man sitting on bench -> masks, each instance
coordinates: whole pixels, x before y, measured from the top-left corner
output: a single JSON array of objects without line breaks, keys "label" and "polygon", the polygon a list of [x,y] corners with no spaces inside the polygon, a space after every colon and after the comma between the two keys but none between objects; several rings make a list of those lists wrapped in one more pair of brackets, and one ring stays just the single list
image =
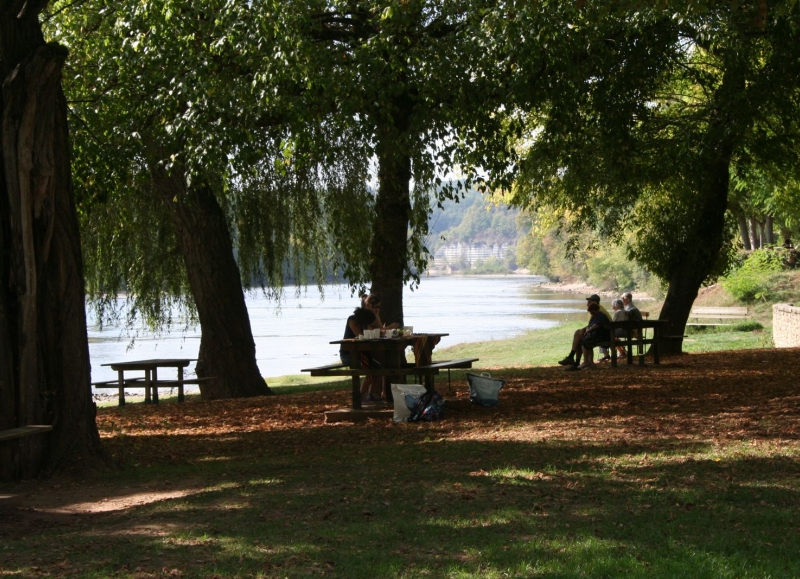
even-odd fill
[{"label": "man sitting on bench", "polygon": [[627,314],[627,320],[632,321],[642,321],[642,315],[640,311],[633,303],[632,298],[632,294],[629,292],[624,292],[621,297],[623,302],[624,308]]},{"label": "man sitting on bench", "polygon": [[[567,366],[566,370],[577,370],[580,363],[582,355],[582,342],[588,327],[589,326],[576,330],[573,336],[573,340],[571,350],[568,356],[558,362],[560,365]],[[600,298],[596,293],[586,298],[588,305],[597,304],[599,311],[605,315],[607,320],[610,320],[610,316],[606,310],[600,304]],[[590,315],[590,326],[591,324],[591,313]]]}]

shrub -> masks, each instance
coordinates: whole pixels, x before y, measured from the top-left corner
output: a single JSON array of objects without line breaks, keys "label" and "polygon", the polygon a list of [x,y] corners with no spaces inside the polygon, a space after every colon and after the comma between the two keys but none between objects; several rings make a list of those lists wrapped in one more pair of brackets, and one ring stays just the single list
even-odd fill
[{"label": "shrub", "polygon": [[749,320],[747,321],[741,321],[733,324],[729,327],[730,331],[748,332],[760,330],[764,330],[764,326],[760,323],[756,321]]},{"label": "shrub", "polygon": [[772,275],[782,270],[784,266],[784,256],[779,252],[772,249],[762,249],[753,252],[743,263],[740,267],[721,280],[722,285],[735,299],[745,302],[751,302],[757,300],[766,300],[769,296],[769,280]]},{"label": "shrub", "polygon": [[686,326],[685,331],[686,335],[697,334],[723,333],[734,332],[750,332],[764,329],[763,325],[756,321],[751,321],[742,321],[727,325],[698,325]]}]

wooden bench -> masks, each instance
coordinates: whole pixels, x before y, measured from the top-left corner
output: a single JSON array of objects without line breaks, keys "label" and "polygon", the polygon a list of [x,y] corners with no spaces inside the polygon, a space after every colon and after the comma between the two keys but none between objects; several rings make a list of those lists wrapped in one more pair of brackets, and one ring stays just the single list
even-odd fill
[{"label": "wooden bench", "polygon": [[2,442],[17,439],[50,431],[53,429],[53,425],[29,425],[27,426],[19,427],[0,431],[0,442]]},{"label": "wooden bench", "polygon": [[432,376],[437,374],[442,370],[448,370],[448,385],[450,381],[450,369],[467,369],[472,367],[472,363],[478,361],[477,357],[468,359],[450,360],[434,362],[430,364],[421,366],[407,365],[400,368],[352,368],[340,363],[304,369],[300,372],[308,372],[311,376],[320,377],[348,377],[352,378],[353,400],[353,409],[361,409],[360,394],[360,377],[375,376],[381,377],[392,376]]},{"label": "wooden bench", "polygon": [[[204,377],[202,378],[186,378],[182,380],[160,380],[149,385],[154,391],[153,403],[158,404],[157,388],[178,388],[178,402],[184,402],[185,398],[184,393],[184,385],[191,384],[198,384],[215,379],[215,377]],[[145,378],[133,378],[125,380],[123,387],[120,388],[118,380],[111,380],[91,383],[97,389],[115,389],[119,391],[119,400],[118,404],[121,406],[125,405],[125,394],[124,389],[127,387],[145,387]]]},{"label": "wooden bench", "polygon": [[[690,326],[712,326],[729,325],[734,321],[749,318],[748,307],[693,307],[689,316],[689,322],[685,325]],[[716,320],[713,322],[700,320]]]},{"label": "wooden bench", "polygon": [[451,375],[450,373],[452,369],[471,369],[473,363],[480,360],[477,358],[465,358],[465,359],[433,361],[428,365],[413,367],[412,370],[415,370],[417,375],[423,375],[429,372],[433,372],[438,373],[439,370],[448,370],[448,388],[451,384]]},{"label": "wooden bench", "polygon": [[[617,347],[622,346],[626,351],[627,364],[633,364],[634,348],[639,361],[639,365],[645,365],[645,346],[651,346],[654,364],[660,364],[658,348],[660,338],[659,329],[667,325],[667,320],[653,320],[644,319],[636,321],[632,320],[605,323],[604,327],[609,330],[612,337],[611,341],[598,343],[598,346],[609,348],[611,352],[611,367],[617,367]],[[625,335],[620,337],[615,336],[615,329],[624,329]],[[652,329],[654,334],[650,337],[646,336],[646,329]]]}]

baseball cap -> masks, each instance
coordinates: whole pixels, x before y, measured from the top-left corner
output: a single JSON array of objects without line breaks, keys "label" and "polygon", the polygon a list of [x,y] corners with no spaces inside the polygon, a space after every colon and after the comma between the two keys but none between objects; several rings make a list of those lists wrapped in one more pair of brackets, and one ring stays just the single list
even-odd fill
[{"label": "baseball cap", "polygon": [[586,298],[588,302],[589,301],[592,301],[598,303],[598,305],[601,300],[600,298],[597,294],[593,294]]}]

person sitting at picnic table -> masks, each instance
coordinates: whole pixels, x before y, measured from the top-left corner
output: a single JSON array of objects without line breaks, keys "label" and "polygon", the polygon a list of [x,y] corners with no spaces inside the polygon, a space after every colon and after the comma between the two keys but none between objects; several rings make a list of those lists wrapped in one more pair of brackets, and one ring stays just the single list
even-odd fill
[{"label": "person sitting at picnic table", "polygon": [[364,301],[365,307],[375,315],[375,320],[368,329],[381,329],[382,332],[388,329],[394,329],[400,327],[398,323],[384,324],[380,316],[381,302],[380,297],[375,294],[370,294]]},{"label": "person sitting at picnic table", "polygon": [[587,310],[592,316],[584,334],[581,345],[584,358],[584,362],[577,367],[581,370],[594,369],[593,356],[593,348],[602,342],[606,342],[610,340],[609,330],[603,326],[610,321],[607,315],[603,312],[598,304],[594,302],[588,302]]},{"label": "person sitting at picnic table", "polygon": [[[356,308],[352,316],[348,316],[343,339],[354,339],[363,334],[364,330],[371,328],[375,321],[376,316],[372,311],[366,308]],[[380,399],[380,386],[379,384],[376,395],[375,381],[372,376],[366,376],[361,385],[361,393],[363,402],[375,401]],[[364,352],[360,361],[362,366],[371,367],[375,367],[379,365],[368,353]],[[352,359],[351,352],[340,348],[339,356],[343,364],[352,367]]]},{"label": "person sitting at picnic table", "polygon": [[[581,345],[588,326],[576,330],[574,334],[570,353],[563,359],[558,362],[560,365],[567,366],[566,370],[574,370],[578,369],[583,351]],[[601,311],[605,315],[607,320],[610,320],[611,316],[600,304],[600,297],[596,294],[592,294],[587,298],[587,304],[592,303],[596,303]]]},{"label": "person sitting at picnic table", "polygon": [[[612,322],[625,321],[628,319],[628,313],[624,308],[623,299],[616,298],[612,302],[613,315]],[[614,328],[614,334],[615,338],[620,337],[626,337],[626,331],[622,328]],[[623,346],[616,346],[620,356],[625,356],[625,350]]]},{"label": "person sitting at picnic table", "polygon": [[633,321],[642,321],[642,315],[639,309],[633,303],[632,299],[632,295],[629,291],[622,294],[621,298],[623,302],[624,308],[627,314],[627,319]]}]

